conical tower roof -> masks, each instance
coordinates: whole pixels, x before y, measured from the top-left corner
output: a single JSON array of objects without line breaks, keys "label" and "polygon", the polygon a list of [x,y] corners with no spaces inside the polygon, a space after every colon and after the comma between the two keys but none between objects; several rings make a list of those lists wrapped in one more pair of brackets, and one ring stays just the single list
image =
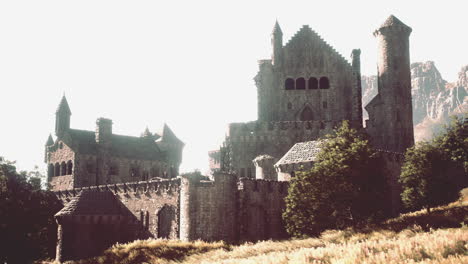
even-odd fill
[{"label": "conical tower roof", "polygon": [[277,35],[281,35],[283,34],[279,24],[277,20],[276,20],[272,33],[272,34]]},{"label": "conical tower roof", "polygon": [[56,112],[57,113],[63,113],[70,114],[71,116],[71,111],[66,98],[65,95],[64,95],[61,100]]},{"label": "conical tower roof", "polygon": [[387,19],[380,27],[381,28],[386,27],[401,26],[403,27],[410,28],[406,25],[396,17],[394,15],[390,15]]},{"label": "conical tower roof", "polygon": [[163,128],[161,135],[161,139],[160,140],[170,142],[168,141],[177,142],[184,143],[179,139],[177,137],[174,133],[165,122]]},{"label": "conical tower roof", "polygon": [[46,143],[46,146],[50,146],[54,144],[53,138],[52,137],[50,133]]}]

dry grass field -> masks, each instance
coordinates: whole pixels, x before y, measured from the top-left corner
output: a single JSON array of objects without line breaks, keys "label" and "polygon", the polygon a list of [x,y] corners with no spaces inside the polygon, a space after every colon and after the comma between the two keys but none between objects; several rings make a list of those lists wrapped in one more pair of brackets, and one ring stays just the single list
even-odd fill
[{"label": "dry grass field", "polygon": [[107,263],[162,263],[167,264],[184,263],[189,264],[216,263],[235,264],[268,263],[275,264],[292,263],[296,264],[309,263],[442,263],[451,263],[455,264],[468,263],[468,195],[464,194],[463,199],[448,205],[432,209],[430,214],[423,210],[402,215],[378,225],[359,229],[335,230],[324,231],[319,238],[295,239],[280,241],[264,241],[256,243],[247,243],[240,245],[227,245],[221,242],[209,243],[200,241],[190,242],[151,239],[135,241],[127,244],[117,244],[106,251],[100,256],[90,259],[67,263],[72,264]]}]

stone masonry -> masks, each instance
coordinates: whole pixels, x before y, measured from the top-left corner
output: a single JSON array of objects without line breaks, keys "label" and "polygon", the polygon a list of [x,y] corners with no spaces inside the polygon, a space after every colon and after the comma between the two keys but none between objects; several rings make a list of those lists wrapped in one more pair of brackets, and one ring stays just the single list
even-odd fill
[{"label": "stone masonry", "polygon": [[313,166],[320,138],[329,133],[344,120],[348,120],[353,128],[366,130],[375,146],[381,154],[381,171],[385,184],[386,205],[393,214],[397,213],[399,188],[397,178],[401,168],[402,152],[413,143],[409,62],[409,36],[411,29],[391,15],[375,33],[379,43],[379,93],[366,107],[370,118],[363,128],[361,98],[360,50],[356,49],[351,52],[351,64],[346,60],[308,26],[304,26],[284,46],[280,26],[276,22],[272,35],[273,53],[271,59],[259,61],[259,71],[255,79],[258,95],[258,120],[249,122],[229,124],[226,139],[220,149],[209,154],[213,177],[209,179],[192,175],[179,176],[183,144],[166,124],[161,133],[151,133],[147,128],[139,138],[112,134],[112,120],[99,118],[96,123],[96,131],[84,131],[70,128],[70,108],[64,96],[56,113],[55,141],[50,135],[45,146],[45,161],[48,165],[48,181],[51,188],[62,201],[65,207],[55,215],[58,225],[57,262],[92,257],[115,243],[150,237],[172,239],[238,242],[288,238],[282,218],[289,181],[300,168]]}]

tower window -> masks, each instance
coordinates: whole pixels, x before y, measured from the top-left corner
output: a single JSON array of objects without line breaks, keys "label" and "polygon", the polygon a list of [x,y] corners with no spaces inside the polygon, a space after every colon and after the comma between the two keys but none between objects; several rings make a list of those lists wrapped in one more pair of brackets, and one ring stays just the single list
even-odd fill
[{"label": "tower window", "polygon": [[54,170],[54,176],[60,176],[60,165],[59,163],[55,163]]},{"label": "tower window", "polygon": [[320,89],[326,89],[330,88],[329,79],[326,77],[321,77],[320,80],[319,85],[320,83]]},{"label": "tower window", "polygon": [[327,102],[325,101],[322,102],[322,107],[325,109],[327,109]]},{"label": "tower window", "polygon": [[290,78],[288,78],[287,80],[286,78],[285,85],[285,89],[288,90],[294,90],[295,88],[295,84],[294,79]]},{"label": "tower window", "polygon": [[311,77],[308,81],[308,89],[318,89],[318,82],[317,78],[313,77]]},{"label": "tower window", "polygon": [[72,174],[73,170],[73,164],[71,160],[67,162],[67,174],[70,175]]},{"label": "tower window", "polygon": [[49,164],[48,167],[48,177],[53,177],[54,175],[54,166],[53,164]]},{"label": "tower window", "polygon": [[61,164],[61,175],[67,175],[67,169],[66,164],[67,163],[63,162]]},{"label": "tower window", "polygon": [[299,90],[304,90],[306,87],[306,83],[305,79],[301,77],[302,78],[298,78],[296,81],[296,89]]},{"label": "tower window", "polygon": [[247,178],[253,178],[252,175],[252,168],[248,167],[250,168],[247,168]]}]

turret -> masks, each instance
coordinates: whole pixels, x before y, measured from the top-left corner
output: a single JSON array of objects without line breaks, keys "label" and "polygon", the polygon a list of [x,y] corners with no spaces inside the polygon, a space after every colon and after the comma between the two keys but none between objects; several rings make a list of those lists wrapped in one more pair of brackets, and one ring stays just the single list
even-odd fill
[{"label": "turret", "polygon": [[64,132],[65,132],[70,129],[70,121],[71,111],[65,96],[63,96],[59,105],[56,112],[55,135],[56,133],[57,137],[59,137],[63,136]]},{"label": "turret", "polygon": [[272,59],[272,64],[276,66],[281,66],[282,60],[283,38],[283,34],[278,22],[279,21],[276,21],[272,34],[271,41],[273,50]]},{"label": "turret", "polygon": [[374,34],[378,41],[379,56],[378,57],[378,90],[379,102],[373,106],[381,109],[375,111],[380,113],[377,118],[381,118],[377,134],[377,146],[386,150],[403,153],[414,144],[414,138],[412,112],[411,83],[410,58],[409,49],[409,37],[412,30],[393,15],[391,15]]},{"label": "turret", "polygon": [[97,143],[101,145],[106,145],[110,143],[112,134],[112,120],[104,118],[98,118],[96,122],[96,127],[95,138]]},{"label": "turret", "polygon": [[46,162],[48,161],[47,158],[48,147],[53,145],[54,143],[54,141],[51,135],[49,133],[49,136],[45,145],[45,151],[44,162],[48,163]]}]

